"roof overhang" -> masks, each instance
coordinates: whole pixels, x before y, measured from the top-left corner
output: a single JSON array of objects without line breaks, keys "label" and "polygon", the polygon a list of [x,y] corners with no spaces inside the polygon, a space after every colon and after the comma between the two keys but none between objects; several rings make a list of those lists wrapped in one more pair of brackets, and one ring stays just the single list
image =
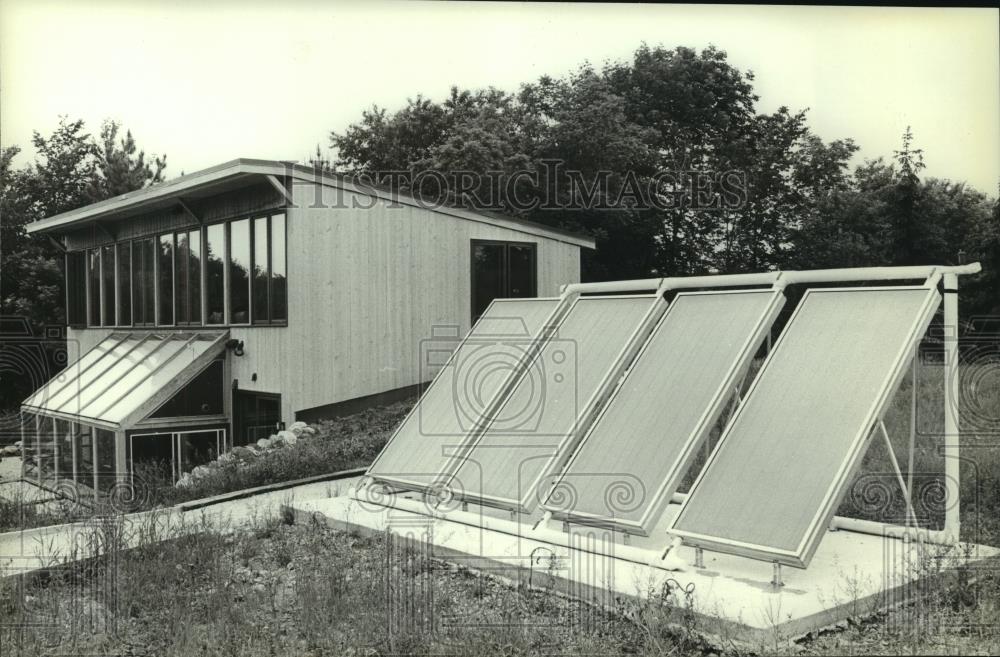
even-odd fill
[{"label": "roof overhang", "polygon": [[510,229],[591,249],[597,248],[593,238],[519,218],[421,201],[409,195],[361,183],[344,176],[327,173],[292,162],[241,158],[34,222],[26,227],[28,233],[64,233],[99,222],[114,222],[162,209],[182,205],[187,201],[196,200],[261,183],[270,183],[292,203],[290,184],[319,184],[339,188],[349,192],[378,198],[396,204],[418,207],[458,218]]}]

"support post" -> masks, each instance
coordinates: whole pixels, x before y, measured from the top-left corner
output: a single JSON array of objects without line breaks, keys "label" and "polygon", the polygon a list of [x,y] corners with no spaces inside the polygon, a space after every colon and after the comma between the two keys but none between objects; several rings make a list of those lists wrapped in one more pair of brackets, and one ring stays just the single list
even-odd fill
[{"label": "support post", "polygon": [[943,333],[944,355],[944,446],[946,498],[945,521],[945,531],[954,542],[958,542],[960,535],[960,511],[959,488],[960,466],[959,455],[960,431],[958,406],[960,393],[958,335],[959,331],[958,314],[958,276],[952,272],[943,275],[944,293],[944,320]]},{"label": "support post", "polygon": [[784,584],[782,578],[781,565],[779,562],[775,561],[773,564],[773,572],[771,584],[776,591],[785,585]]},{"label": "support post", "polygon": [[695,547],[695,568],[704,568],[704,550],[700,547]]}]

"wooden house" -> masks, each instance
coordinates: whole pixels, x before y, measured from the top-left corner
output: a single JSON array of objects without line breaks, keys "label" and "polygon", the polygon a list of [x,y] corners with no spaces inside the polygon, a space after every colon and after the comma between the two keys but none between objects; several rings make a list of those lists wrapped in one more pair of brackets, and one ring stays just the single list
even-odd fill
[{"label": "wooden house", "polygon": [[239,159],[36,222],[27,231],[52,237],[65,251],[69,366],[25,401],[25,453],[40,479],[68,480],[95,490],[111,487],[144,458],[170,462],[175,476],[235,445],[254,443],[292,420],[310,421],[414,394],[435,372],[420,350],[427,339],[453,346],[494,297],[555,296],[563,285],[579,282],[581,248],[595,248],[592,239],[516,218],[430,204],[288,162]]}]

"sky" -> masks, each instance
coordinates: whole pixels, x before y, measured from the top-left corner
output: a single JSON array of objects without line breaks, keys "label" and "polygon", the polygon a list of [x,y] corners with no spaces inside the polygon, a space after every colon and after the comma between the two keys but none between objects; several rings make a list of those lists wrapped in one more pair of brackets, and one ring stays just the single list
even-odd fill
[{"label": "sky", "polygon": [[307,160],[318,144],[327,151],[330,130],[343,130],[374,103],[395,110],[416,94],[443,100],[452,84],[467,88],[493,86],[511,90],[544,74],[561,77],[586,60],[596,65],[628,58],[639,44],[722,48],[734,66],[755,72],[760,111],[809,108],[809,127],[826,141],[850,136],[862,148],[854,161],[891,155],[909,124],[928,164],[924,174],[964,182],[995,196],[1000,178],[1000,15],[996,9],[881,8],[489,3],[357,2],[164,2],[0,0],[0,144],[22,146],[21,163],[33,157],[30,141],[33,129],[48,135],[62,114],[83,119],[95,133],[104,117],[121,121],[148,153],[168,154],[168,176],[187,173],[238,157]]}]

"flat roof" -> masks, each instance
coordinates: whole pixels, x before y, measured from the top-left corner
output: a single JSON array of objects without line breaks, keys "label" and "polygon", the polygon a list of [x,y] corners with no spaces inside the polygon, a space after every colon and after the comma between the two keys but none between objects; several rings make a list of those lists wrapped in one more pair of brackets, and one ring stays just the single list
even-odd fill
[{"label": "flat roof", "polygon": [[120,221],[147,212],[177,204],[181,200],[190,200],[248,186],[269,179],[274,182],[287,178],[296,181],[337,187],[353,193],[379,198],[401,204],[423,208],[441,214],[519,231],[592,249],[597,248],[594,238],[539,223],[497,213],[429,203],[407,194],[368,184],[360,184],[343,175],[322,172],[312,167],[285,161],[239,158],[202,170],[188,174],[31,223],[26,228],[28,233],[61,233],[98,221]]}]

